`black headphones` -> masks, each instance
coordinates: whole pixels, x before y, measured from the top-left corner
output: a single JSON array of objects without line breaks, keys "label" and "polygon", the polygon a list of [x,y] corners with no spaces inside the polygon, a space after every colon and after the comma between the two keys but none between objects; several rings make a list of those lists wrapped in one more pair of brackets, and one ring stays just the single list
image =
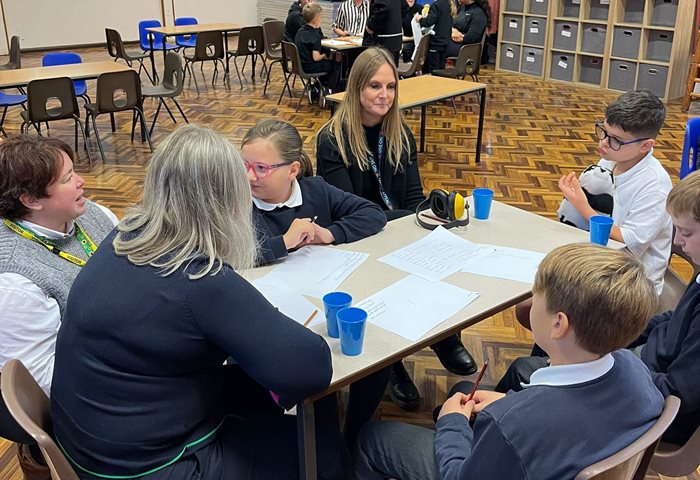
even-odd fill
[{"label": "black headphones", "polygon": [[[450,192],[440,189],[435,189],[430,192],[429,197],[418,205],[416,212],[416,220],[419,225],[427,229],[432,230],[439,226],[448,229],[469,224],[469,207],[463,196],[456,192]],[[432,214],[426,213],[420,214],[428,209],[432,210]]]}]

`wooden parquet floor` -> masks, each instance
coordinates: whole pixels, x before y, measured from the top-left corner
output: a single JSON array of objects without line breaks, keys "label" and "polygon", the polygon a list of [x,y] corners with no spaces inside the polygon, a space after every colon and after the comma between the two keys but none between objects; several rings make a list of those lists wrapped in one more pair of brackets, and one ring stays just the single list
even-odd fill
[{"label": "wooden parquet floor", "polygon": [[[605,106],[617,95],[588,88],[542,81],[495,71],[492,65],[482,69],[481,81],[488,84],[482,160],[480,166],[472,163],[478,116],[478,104],[475,98],[468,96],[457,101],[457,114],[448,103],[432,106],[427,120],[426,152],[418,156],[425,191],[439,187],[468,192],[479,185],[495,189],[497,200],[552,218],[562,197],[556,184],[562,174],[578,170],[598,160],[593,133],[594,123],[602,118]],[[259,119],[278,118],[291,122],[299,129],[310,154],[314,154],[316,133],[329,117],[329,111],[303,103],[300,112],[295,112],[296,103],[285,97],[280,105],[276,103],[281,87],[280,68],[276,64],[267,97],[262,96],[263,79],[251,79],[249,65],[246,69],[243,90],[234,78],[229,89],[219,78],[211,85],[211,67],[205,67],[206,82],[198,78],[201,94],[197,94],[193,85],[187,86],[179,100],[190,121],[213,127],[238,145],[249,127]],[[75,168],[85,179],[89,197],[111,208],[120,217],[128,206],[139,199],[149,155],[148,146],[138,141],[130,142],[130,114],[117,115],[117,133],[111,134],[107,115],[98,119],[107,159],[103,164],[95,145],[91,148],[94,164],[89,165],[83,151]],[[491,361],[483,384],[495,384],[513,358],[529,354],[532,336],[517,324],[511,309],[464,330],[461,337],[480,365],[487,356]],[[421,407],[418,412],[404,412],[386,399],[379,408],[382,418],[432,426],[431,413],[435,405],[443,401],[448,390],[460,378],[445,371],[431,351],[427,350],[407,358],[406,364],[423,396]],[[685,125],[688,115],[681,112],[679,100],[669,103],[666,124],[657,142],[656,154],[673,178],[677,180]],[[0,441],[0,479],[21,480],[14,458],[14,449],[8,442]],[[175,126],[162,112],[152,140],[156,146]],[[71,123],[51,125],[50,134],[70,141],[73,135]],[[10,109],[5,127],[11,134],[19,131],[19,108]],[[108,59],[105,49],[80,50],[84,61]],[[407,113],[407,119],[416,136],[419,131],[419,109]],[[24,55],[23,65],[39,66],[41,52]],[[148,101],[145,106],[147,118],[152,118],[157,103]],[[88,82],[93,96],[95,82]],[[700,479],[697,474],[687,478]],[[182,119],[173,111],[180,124]]]}]

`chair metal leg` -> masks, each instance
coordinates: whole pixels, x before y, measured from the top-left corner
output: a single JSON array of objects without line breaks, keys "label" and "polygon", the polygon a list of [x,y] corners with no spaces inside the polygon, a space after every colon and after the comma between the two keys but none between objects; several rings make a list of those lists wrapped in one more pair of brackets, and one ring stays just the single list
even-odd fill
[{"label": "chair metal leg", "polygon": [[2,132],[3,136],[6,137],[7,137],[7,133],[3,127],[4,123],[4,122],[8,108],[7,104],[3,109],[2,116],[0,119],[0,132]]},{"label": "chair metal leg", "polygon": [[140,65],[137,74],[140,76],[142,70],[145,72],[152,85],[156,84],[154,80],[149,73],[147,68],[144,66],[143,61],[142,59],[137,59]]},{"label": "chair metal leg", "polygon": [[303,99],[307,91],[308,87],[307,88],[307,84],[302,78],[302,83],[304,86],[304,90],[303,88],[302,94],[299,99],[295,112],[298,112]]},{"label": "chair metal leg", "polygon": [[178,123],[177,122],[172,112],[163,98],[163,106],[166,110],[170,117],[173,121],[174,123]]},{"label": "chair metal leg", "polygon": [[171,100],[174,102],[183,118],[186,123],[189,123],[189,121],[186,116],[184,112],[181,107],[177,101],[174,97],[171,97]]},{"label": "chair metal leg", "polygon": [[193,69],[193,65],[190,66],[191,75],[191,79],[193,79],[195,84],[197,94],[199,95],[200,92],[199,91],[198,84],[196,79],[196,75],[194,73]]},{"label": "chair metal leg", "polygon": [[[86,134],[85,133],[85,127],[77,116],[75,116],[74,118],[77,128],[79,125],[83,137],[85,150],[87,154],[88,158],[89,164],[92,164],[92,160],[89,146]],[[86,124],[88,120],[86,117]],[[103,160],[104,162],[104,158],[103,156]]]},{"label": "chair metal leg", "polygon": [[[237,63],[236,58],[234,55],[233,60],[234,66],[236,71],[240,86],[241,90],[243,89],[243,86],[240,72]],[[245,66],[245,61],[243,67],[244,68]]]},{"label": "chair metal leg", "polygon": [[455,97],[452,97],[451,100],[452,105],[455,115],[457,114],[456,104],[455,101]]},{"label": "chair metal leg", "polygon": [[159,99],[159,103],[157,108],[149,131],[149,135],[152,135],[153,130],[155,126],[162,104],[164,103],[164,99],[161,97]]},{"label": "chair metal leg", "polygon": [[134,139],[136,122],[136,115],[135,111],[132,110],[132,118],[131,137],[131,141],[133,144]]},{"label": "chair metal leg", "polygon": [[288,80],[292,74],[290,72],[289,74],[285,73],[285,85],[282,90],[279,97],[277,104],[279,105],[284,94],[285,90],[285,88],[289,90],[290,98],[293,98],[291,92],[291,90],[289,86]]},{"label": "chair metal leg", "polygon": [[145,117],[142,110],[136,107],[135,111],[137,112],[140,119],[141,130],[143,135],[145,135],[147,142],[148,140],[149,147],[151,152],[153,152],[153,147],[152,145],[150,136],[146,127]]},{"label": "chair metal leg", "polygon": [[96,122],[96,116],[94,115],[90,115],[93,124],[93,128],[97,142],[101,157],[102,161],[105,162],[105,156],[104,152],[103,147],[99,133]]},{"label": "chair metal leg", "polygon": [[79,151],[78,150],[78,126],[77,122],[74,122],[75,131],[74,132],[75,152]]},{"label": "chair metal leg", "polygon": [[116,132],[116,127],[114,113],[112,112],[111,111],[110,116],[111,128],[113,133]]}]

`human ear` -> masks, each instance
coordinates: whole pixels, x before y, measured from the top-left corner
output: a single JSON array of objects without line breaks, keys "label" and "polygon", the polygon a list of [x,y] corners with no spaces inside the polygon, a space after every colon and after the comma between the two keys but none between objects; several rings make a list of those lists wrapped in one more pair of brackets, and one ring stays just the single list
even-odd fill
[{"label": "human ear", "polygon": [[31,195],[25,193],[25,194],[20,195],[19,200],[25,207],[31,210],[38,211],[43,209],[43,205],[40,200],[36,198]]},{"label": "human ear", "polygon": [[556,315],[551,327],[550,337],[551,339],[558,340],[564,338],[570,329],[570,325],[568,317],[566,313],[562,312],[558,312]]},{"label": "human ear", "polygon": [[646,140],[642,143],[641,148],[642,152],[649,152],[655,144],[655,139],[650,139]]},{"label": "human ear", "polygon": [[298,161],[294,161],[290,166],[289,181],[294,180],[298,175],[301,168],[301,163]]}]

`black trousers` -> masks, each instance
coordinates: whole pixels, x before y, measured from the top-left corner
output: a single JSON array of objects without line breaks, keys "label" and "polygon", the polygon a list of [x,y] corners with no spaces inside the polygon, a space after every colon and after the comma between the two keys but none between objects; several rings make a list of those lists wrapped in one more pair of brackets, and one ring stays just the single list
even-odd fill
[{"label": "black trousers", "polygon": [[444,68],[446,59],[446,50],[444,49],[429,50],[425,62],[422,72],[426,74],[432,73],[432,71]]}]

